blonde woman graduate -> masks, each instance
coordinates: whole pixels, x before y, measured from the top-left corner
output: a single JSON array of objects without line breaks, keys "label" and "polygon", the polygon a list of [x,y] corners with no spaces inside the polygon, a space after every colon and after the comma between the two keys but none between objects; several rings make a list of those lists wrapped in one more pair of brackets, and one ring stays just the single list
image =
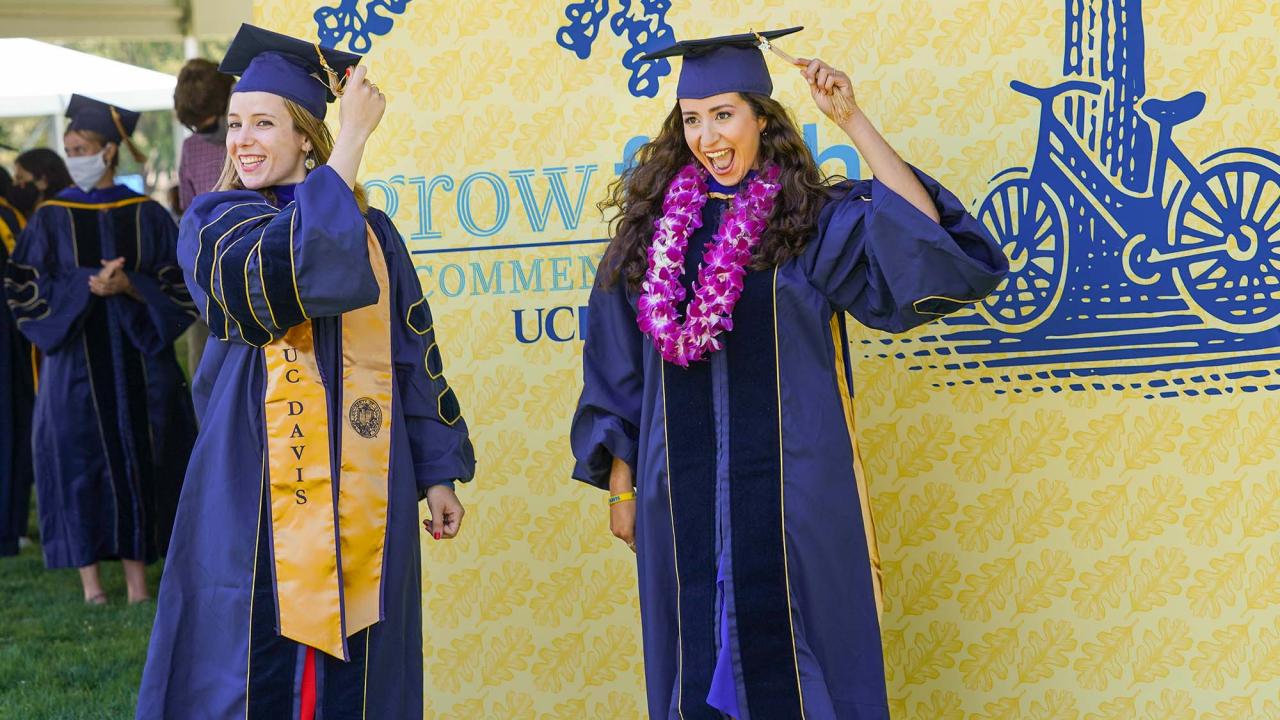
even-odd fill
[{"label": "blonde woman graduate", "polygon": [[114,180],[121,148],[129,148],[138,161],[145,159],[130,140],[141,114],[81,95],[72,95],[66,113],[69,123],[63,138],[72,185],[40,203],[18,239],[5,274],[5,295],[18,330],[42,353],[40,390],[35,399],[31,432],[40,539],[47,568],[78,568],[85,600],[94,605],[108,602],[98,574],[101,561],[122,561],[130,603],[149,599],[144,566],[162,558],[168,543],[185,467],[196,431],[188,385],[174,354],[173,342],[196,317],[176,256],[177,227],[163,206]]},{"label": "blonde woman graduate", "polygon": [[[742,35],[682,42],[645,58],[683,55],[675,108],[612,190],[613,235],[589,301],[589,326],[583,354],[585,384],[571,430],[576,478],[610,491],[611,530],[637,552],[649,716],[655,718],[773,720],[885,720],[888,716],[878,617],[879,569],[865,483],[855,447],[845,312],[872,328],[900,332],[950,313],[989,294],[1007,271],[1007,261],[986,231],[943,186],[903,162],[856,104],[849,77],[821,60],[798,60],[816,106],[847,134],[876,179],[833,183],[824,179],[788,110],[770,97],[773,84],[755,36]],[[799,29],[766,33],[774,39]]]},{"label": "blonde woman graduate", "polygon": [[[386,101],[355,56],[245,25],[233,40],[220,70],[240,76],[228,106],[227,165],[217,191],[198,196],[183,221],[178,252],[195,299],[212,333],[193,385],[202,423],[181,501],[139,697],[138,719],[421,718],[423,709],[419,499],[427,498],[431,516],[425,526],[436,540],[456,536],[464,513],[452,483],[472,478],[475,458],[458,402],[444,377],[432,317],[402,237],[384,214],[368,207],[355,178],[366,143],[383,115]],[[332,140],[323,121],[335,91],[341,93],[338,136]]]}]

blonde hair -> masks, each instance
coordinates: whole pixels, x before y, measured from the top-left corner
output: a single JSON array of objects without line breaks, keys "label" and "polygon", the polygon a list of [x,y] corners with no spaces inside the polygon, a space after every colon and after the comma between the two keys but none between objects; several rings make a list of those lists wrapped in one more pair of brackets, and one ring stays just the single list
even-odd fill
[{"label": "blonde hair", "polygon": [[[333,150],[334,143],[332,135],[326,124],[295,102],[282,97],[283,102],[292,121],[294,129],[310,141],[312,148],[310,154],[315,160],[317,166],[327,163]],[[218,191],[246,189],[237,173],[234,158],[228,153],[221,174],[214,188]],[[368,205],[365,193],[358,181],[353,190],[356,201],[362,213],[367,213]]]}]

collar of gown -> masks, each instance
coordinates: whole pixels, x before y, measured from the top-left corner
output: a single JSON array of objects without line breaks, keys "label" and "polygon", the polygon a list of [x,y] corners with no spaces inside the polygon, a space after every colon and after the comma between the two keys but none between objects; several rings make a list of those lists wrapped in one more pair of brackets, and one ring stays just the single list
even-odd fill
[{"label": "collar of gown", "polygon": [[282,207],[295,200],[297,184],[283,184],[272,187],[272,189],[276,196],[278,205]]},{"label": "collar of gown", "polygon": [[67,188],[56,195],[57,199],[78,203],[92,204],[111,203],[137,196],[133,190],[124,185],[119,184],[105,188],[94,188],[87,192],[74,185]]},{"label": "collar of gown", "polygon": [[713,177],[708,178],[707,183],[708,193],[731,195],[735,194],[744,183],[749,181],[756,176],[757,172],[752,170],[738,183],[731,186],[727,186],[720,183]]}]

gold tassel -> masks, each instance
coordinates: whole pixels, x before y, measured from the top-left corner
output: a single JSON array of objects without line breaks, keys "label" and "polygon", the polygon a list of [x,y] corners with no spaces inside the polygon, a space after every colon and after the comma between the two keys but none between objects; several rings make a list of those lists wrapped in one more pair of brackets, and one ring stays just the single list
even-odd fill
[{"label": "gold tassel", "polygon": [[[849,120],[853,115],[854,109],[849,100],[841,92],[835,91],[831,93],[832,109],[835,120],[839,123],[843,123]],[[760,49],[771,51],[785,62],[803,69],[807,67],[807,63],[801,62],[772,43],[759,33],[752,30],[750,32],[757,38]]]},{"label": "gold tassel", "polygon": [[328,63],[319,44],[314,44],[321,68],[327,76],[328,80],[326,84],[335,97],[342,97],[345,87],[346,78],[341,76],[341,79]]},{"label": "gold tassel", "polygon": [[139,149],[125,130],[122,120],[117,109],[113,106],[108,106],[110,111],[111,117],[116,128],[122,139],[122,143],[127,147],[135,161],[140,164],[145,163],[146,157]]}]

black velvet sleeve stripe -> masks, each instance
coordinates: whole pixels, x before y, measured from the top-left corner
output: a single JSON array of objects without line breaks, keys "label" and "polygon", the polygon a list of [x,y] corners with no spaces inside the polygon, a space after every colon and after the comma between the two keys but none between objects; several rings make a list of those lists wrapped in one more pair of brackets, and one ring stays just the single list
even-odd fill
[{"label": "black velvet sleeve stripe", "polygon": [[410,307],[406,319],[406,323],[417,335],[424,335],[433,329],[433,322],[429,308],[424,298]]},{"label": "black velvet sleeve stripe", "polygon": [[269,314],[274,317],[274,325],[282,331],[306,321],[308,317],[301,302],[294,261],[293,244],[297,222],[296,205],[290,208],[288,222],[275,222],[264,228],[257,252],[260,277],[256,281],[263,289],[263,294],[269,306]]},{"label": "black velvet sleeve stripe", "polygon": [[969,304],[980,301],[980,299],[959,299],[933,296],[917,300],[913,305],[914,311],[920,315],[939,316],[944,316],[955,312]]},{"label": "black velvet sleeve stripe", "polygon": [[167,265],[156,269],[156,277],[163,292],[175,303],[194,316],[198,313],[193,299],[186,285],[181,269],[175,265]]},{"label": "black velvet sleeve stripe", "polygon": [[260,227],[226,244],[226,248],[217,261],[215,273],[218,277],[220,295],[227,313],[235,324],[240,337],[246,343],[257,346],[267,345],[274,337],[270,317],[260,317],[254,306],[254,289],[259,279],[251,265],[267,227]]},{"label": "black velvet sleeve stripe", "polygon": [[207,297],[205,317],[212,334],[224,340],[231,338],[231,323],[225,309],[225,302],[221,290],[222,284],[216,274],[218,258],[224,250],[224,245],[264,224],[278,213],[275,208],[265,203],[252,202],[233,205],[224,210],[200,231],[198,248],[194,266],[193,276],[197,284]]},{"label": "black velvet sleeve stripe", "polygon": [[39,279],[40,275],[39,271],[34,267],[25,265],[12,261],[7,265],[6,282],[7,286],[18,287],[28,284],[32,284]]},{"label": "black velvet sleeve stripe", "polygon": [[19,323],[40,318],[50,312],[47,300],[41,296],[39,284],[40,274],[36,268],[11,261],[7,265],[4,288],[8,306],[15,319]]}]

